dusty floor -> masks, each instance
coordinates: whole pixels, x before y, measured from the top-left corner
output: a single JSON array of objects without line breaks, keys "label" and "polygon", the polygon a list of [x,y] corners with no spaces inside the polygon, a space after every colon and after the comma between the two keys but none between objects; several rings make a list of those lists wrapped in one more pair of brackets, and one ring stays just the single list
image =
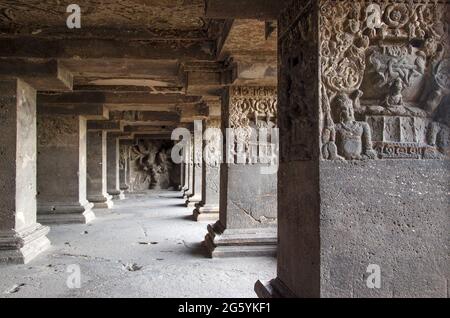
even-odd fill
[{"label": "dusty floor", "polygon": [[[198,223],[190,220],[191,213],[185,208],[179,192],[160,191],[143,194],[128,195],[128,199],[117,203],[112,210],[96,210],[97,219],[90,225],[53,226],[49,235],[52,245],[50,249],[26,265],[0,265],[0,297],[220,297],[256,297],[253,287],[257,279],[268,280],[276,276],[276,260],[272,258],[246,258],[210,259],[206,257],[201,243],[206,233],[206,223]],[[71,289],[67,287],[67,281],[76,282],[68,271],[68,265],[78,265],[81,273],[81,289]],[[143,268],[133,271],[126,270],[125,265],[134,263]],[[11,288],[19,286],[16,292],[11,293]]]}]

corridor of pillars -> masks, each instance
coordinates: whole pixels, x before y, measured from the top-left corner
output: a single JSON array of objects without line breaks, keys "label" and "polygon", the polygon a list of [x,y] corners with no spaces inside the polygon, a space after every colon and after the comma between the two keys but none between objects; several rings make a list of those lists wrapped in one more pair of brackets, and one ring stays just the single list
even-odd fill
[{"label": "corridor of pillars", "polygon": [[[65,29],[65,7],[55,9],[44,1],[17,1],[18,6],[0,3],[0,12],[15,12],[0,16],[0,289],[21,285],[19,296],[266,297],[446,297],[449,265],[447,252],[450,121],[450,5],[447,1],[307,0],[237,0],[235,4],[219,0],[200,0],[152,6],[124,1],[107,7],[98,1],[79,1],[85,13],[81,30]],[[66,289],[66,268],[80,266],[83,288]],[[375,265],[383,274],[383,285],[368,289],[367,279]],[[24,17],[17,8],[25,8],[29,14]]]}]

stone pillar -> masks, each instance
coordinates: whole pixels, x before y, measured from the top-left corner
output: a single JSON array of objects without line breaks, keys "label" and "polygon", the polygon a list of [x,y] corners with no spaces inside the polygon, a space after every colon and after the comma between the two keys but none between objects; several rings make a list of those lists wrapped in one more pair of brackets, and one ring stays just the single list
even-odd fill
[{"label": "stone pillar", "polygon": [[129,151],[128,153],[127,168],[125,176],[125,181],[128,186],[126,193],[128,193],[132,192],[132,175],[131,171],[132,167],[131,148],[133,145],[133,140],[128,140],[129,145],[128,149]]},{"label": "stone pillar", "polygon": [[[211,257],[232,256],[252,256],[275,255],[276,251],[277,237],[276,225],[277,179],[276,169],[267,174],[267,165],[254,156],[259,149],[254,140],[251,128],[274,128],[276,124],[276,87],[230,87],[224,95],[222,107],[222,130],[224,135],[227,127],[234,133],[236,138],[231,139],[231,136],[225,136],[227,147],[233,151],[232,155],[225,154],[226,160],[220,167],[220,220],[213,225],[209,225],[205,241]],[[250,155],[238,160],[235,152],[248,151]]]},{"label": "stone pillar", "polygon": [[448,246],[449,114],[450,71],[449,36],[442,27],[448,21],[449,3],[424,1],[407,2],[296,0],[279,17],[279,114],[281,157],[279,175],[278,204],[279,218],[278,277],[266,285],[258,282],[255,287],[257,294],[264,297],[448,297]]},{"label": "stone pillar", "polygon": [[211,118],[204,121],[204,138],[203,142],[204,150],[204,155],[202,169],[202,200],[198,206],[194,211],[194,220],[199,221],[217,221],[219,218],[219,206],[220,184],[220,164],[222,156],[222,136],[220,128],[221,126],[220,117],[218,118]]},{"label": "stone pillar", "polygon": [[119,174],[120,190],[125,192],[129,190],[130,186],[129,185],[129,180],[130,158],[130,141],[128,140],[119,140],[120,157],[119,162]]},{"label": "stone pillar", "polygon": [[27,84],[20,80],[2,80],[0,82],[0,170],[1,174],[0,181],[0,263],[13,263],[22,264],[28,262],[51,245],[46,236],[49,231],[48,227],[43,226],[36,222],[36,91]]},{"label": "stone pillar", "polygon": [[94,204],[87,202],[86,179],[87,168],[86,163],[86,119],[77,115],[58,115],[38,114],[38,130],[37,185],[38,189],[37,202],[38,221],[42,223],[51,224],[82,223],[87,223],[93,220],[95,216],[91,209]]},{"label": "stone pillar", "polygon": [[87,189],[88,201],[94,204],[94,208],[111,208],[113,205],[112,196],[107,193],[107,158],[106,154],[107,138],[107,131],[88,131],[87,138]]},{"label": "stone pillar", "polygon": [[193,185],[192,183],[193,189],[192,194],[187,200],[186,204],[188,208],[195,209],[196,205],[200,203],[202,199],[202,158],[203,146],[202,135],[203,131],[202,126],[202,121],[196,120],[194,123],[194,128],[193,151]]},{"label": "stone pillar", "polygon": [[183,161],[180,165],[180,186],[179,190],[183,192],[184,194],[186,184],[185,183],[185,168],[186,162],[185,164],[186,157],[185,159],[185,155],[183,152]]},{"label": "stone pillar", "polygon": [[120,188],[119,167],[119,160],[120,156],[119,147],[119,138],[121,134],[108,132],[107,135],[107,192],[115,199],[123,200],[125,197],[123,192]]},{"label": "stone pillar", "polygon": [[193,192],[194,186],[193,188],[194,182],[194,170],[193,149],[193,140],[192,138],[190,143],[189,143],[187,155],[186,176],[187,185],[187,189],[184,193],[184,199],[187,201],[189,197],[193,196]]}]

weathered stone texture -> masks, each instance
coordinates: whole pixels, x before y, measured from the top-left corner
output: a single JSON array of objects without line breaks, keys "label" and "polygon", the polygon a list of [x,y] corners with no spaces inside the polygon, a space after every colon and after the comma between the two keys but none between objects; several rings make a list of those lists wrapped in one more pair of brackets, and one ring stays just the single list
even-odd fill
[{"label": "weathered stone texture", "polygon": [[[449,202],[448,189],[450,182],[448,174],[450,166],[448,161],[424,161],[398,160],[396,161],[373,161],[356,164],[322,162],[320,166],[321,170],[321,213],[320,217],[321,265],[321,296],[326,297],[447,297],[448,265]],[[366,287],[366,269],[369,264],[377,264],[381,267],[382,279],[382,288],[371,290]]]},{"label": "weathered stone texture", "polygon": [[107,160],[106,156],[107,134],[105,131],[88,131],[87,136],[87,150],[88,154],[87,159],[87,197],[89,202],[93,203],[95,208],[107,208],[112,207],[113,204],[111,200],[111,196],[107,193]]},{"label": "weathered stone texture", "polygon": [[43,115],[38,114],[38,166],[37,170],[38,190],[38,219],[46,223],[85,223],[90,221],[95,217],[91,210],[92,205],[87,201],[86,180],[86,132],[86,121],[83,117],[67,115],[65,116]]},{"label": "weathered stone texture", "polygon": [[[448,276],[447,236],[449,203],[448,198],[448,114],[443,110],[448,109],[448,54],[448,20],[443,12],[448,12],[448,5],[441,2],[420,1],[399,3],[376,1],[303,1],[295,0],[285,11],[279,19],[279,121],[281,133],[282,159],[279,175],[279,234],[278,277],[266,291],[276,296],[317,297],[395,297],[446,296]],[[367,267],[371,264],[380,265],[382,273],[382,289],[370,289],[366,287]]]},{"label": "weathered stone texture", "polygon": [[36,222],[36,91],[27,84],[19,80],[0,80],[0,89],[2,93],[0,97],[0,170],[2,174],[0,181],[0,189],[2,193],[0,200],[0,263],[26,263],[49,247],[50,243],[46,236],[49,230]]}]

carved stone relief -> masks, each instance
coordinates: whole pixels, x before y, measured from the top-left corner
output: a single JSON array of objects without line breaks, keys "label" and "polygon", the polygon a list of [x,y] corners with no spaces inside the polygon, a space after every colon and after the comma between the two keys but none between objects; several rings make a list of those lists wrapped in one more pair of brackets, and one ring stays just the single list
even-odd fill
[{"label": "carved stone relief", "polygon": [[278,111],[280,131],[280,151],[281,161],[304,161],[313,159],[317,143],[315,138],[310,138],[317,133],[317,92],[318,74],[317,70],[318,60],[318,36],[315,7],[315,1],[305,1],[297,0],[292,3],[288,10],[283,11],[279,20],[278,55],[280,60],[278,101],[279,105]]},{"label": "carved stone relief", "polygon": [[[55,116],[39,115],[37,122],[37,137],[38,145],[43,147],[62,146],[78,146],[78,136],[79,120],[77,116]],[[70,138],[64,137],[66,136],[73,136]]]},{"label": "carved stone relief", "polygon": [[150,189],[167,189],[176,185],[177,176],[175,174],[175,167],[170,157],[173,144],[170,142],[165,142],[140,139],[131,148],[130,154],[131,184],[130,186],[132,191],[140,191]]},{"label": "carved stone relief", "polygon": [[207,138],[209,140],[205,141],[204,152],[204,163],[210,167],[219,167],[222,159],[222,135],[220,130],[221,122],[219,118],[214,119],[208,119],[206,122],[206,127],[207,129],[205,133],[205,139]]},{"label": "carved stone relief", "polygon": [[348,160],[370,158],[400,158],[433,159],[446,158],[448,154],[448,117],[438,115],[447,112],[449,99],[445,97],[450,93],[449,24],[448,13],[450,5],[439,1],[346,1],[323,0],[320,7],[320,24],[321,106],[320,120],[322,158],[331,160],[338,159]]},{"label": "carved stone relief", "polygon": [[258,148],[256,134],[258,129],[269,129],[277,127],[277,91],[275,87],[249,87],[233,86],[230,91],[229,123],[228,121],[229,128],[234,130],[236,145],[238,153],[248,151],[250,152],[250,162],[253,154],[256,156]]}]

